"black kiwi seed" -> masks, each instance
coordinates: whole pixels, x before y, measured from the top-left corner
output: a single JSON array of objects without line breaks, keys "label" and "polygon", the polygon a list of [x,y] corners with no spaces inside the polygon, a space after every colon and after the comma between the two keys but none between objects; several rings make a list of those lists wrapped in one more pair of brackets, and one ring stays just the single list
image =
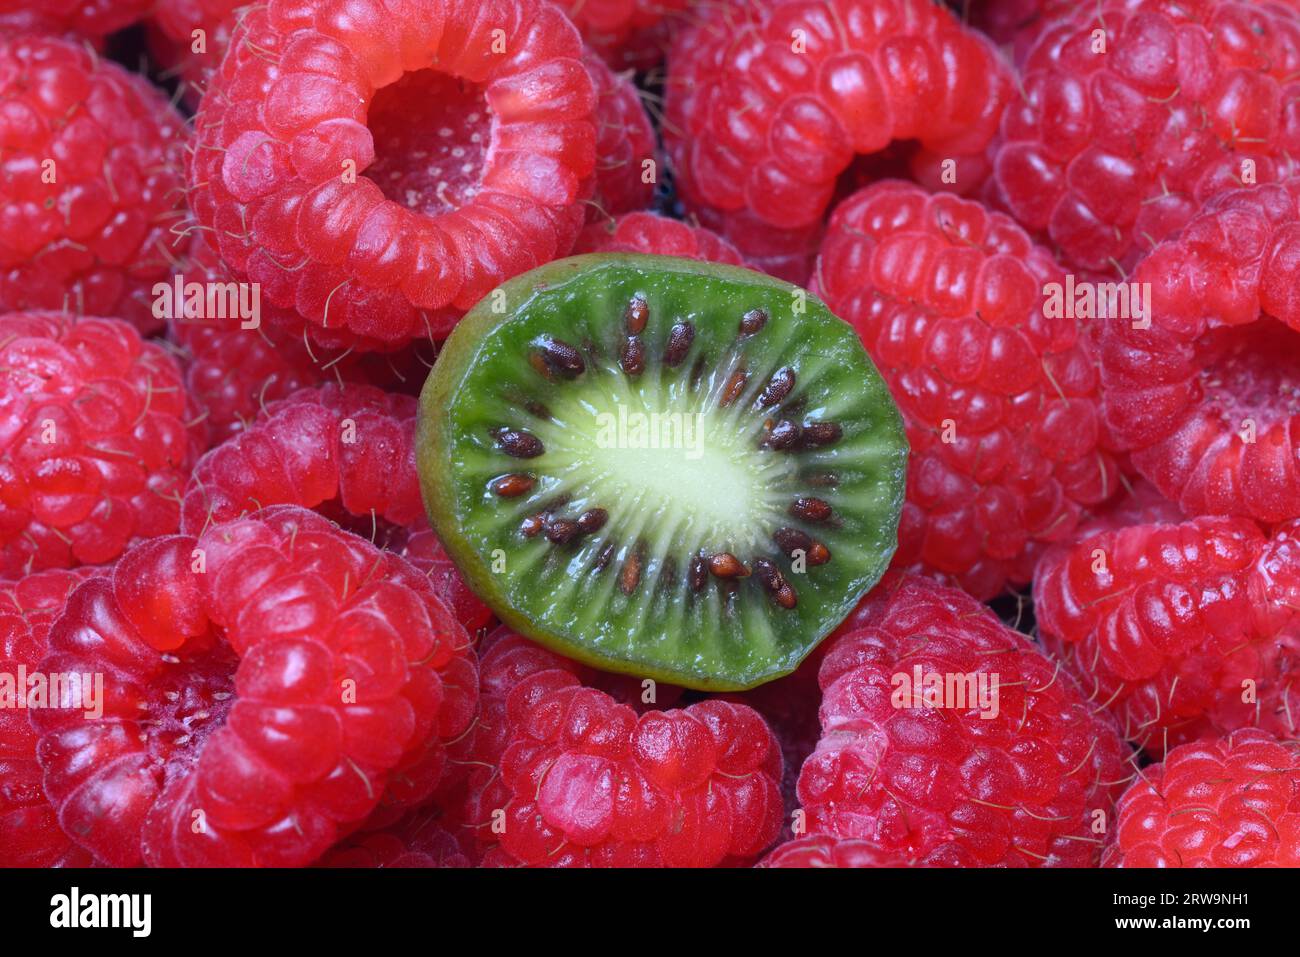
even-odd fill
[{"label": "black kiwi seed", "polygon": [[625,328],[628,335],[637,336],[643,332],[648,321],[649,315],[649,306],[644,296],[637,294],[632,297],[625,312]]},{"label": "black kiwi seed", "polygon": [[507,454],[516,458],[532,458],[542,455],[545,451],[544,443],[528,431],[508,428],[497,428],[492,433],[499,448]]},{"label": "black kiwi seed", "polygon": [[510,498],[517,497],[526,493],[534,487],[535,480],[532,476],[525,473],[513,473],[499,477],[493,481],[492,488],[495,493],[504,498]]},{"label": "black kiwi seed", "polygon": [[795,385],[796,377],[794,370],[788,367],[784,367],[774,373],[756,402],[756,407],[764,409],[779,404],[789,395]]},{"label": "black kiwi seed", "polygon": [[544,532],[548,540],[557,544],[566,544],[571,541],[581,533],[578,522],[566,519],[552,519],[545,524]]},{"label": "black kiwi seed", "polygon": [[788,420],[783,420],[774,424],[763,443],[768,447],[779,450],[788,449],[798,444],[802,430],[798,424]]},{"label": "black kiwi seed", "polygon": [[807,447],[819,447],[836,443],[842,436],[842,427],[836,422],[815,422],[805,424],[803,431],[803,444]]},{"label": "black kiwi seed", "polygon": [[619,586],[624,595],[631,596],[636,590],[640,582],[641,574],[641,559],[637,551],[632,551],[625,560],[620,573]]},{"label": "black kiwi seed", "polygon": [[696,593],[700,592],[707,582],[708,566],[703,556],[698,554],[693,557],[688,570],[688,583],[692,591]]},{"label": "black kiwi seed", "polygon": [[597,531],[605,525],[609,517],[608,512],[602,508],[594,508],[583,513],[577,520],[577,525],[582,534],[591,534]]},{"label": "black kiwi seed", "polygon": [[710,572],[716,577],[723,579],[733,579],[747,576],[751,571],[734,555],[728,552],[722,552],[711,555],[706,561]]},{"label": "black kiwi seed", "polygon": [[769,317],[767,312],[762,309],[752,309],[744,314],[740,322],[740,336],[750,336],[755,334],[763,328],[767,322]]},{"label": "black kiwi seed", "polygon": [[694,340],[695,334],[694,326],[689,322],[679,322],[672,327],[669,333],[668,340],[663,359],[663,364],[669,367],[676,367],[684,360]]},{"label": "black kiwi seed", "polygon": [[831,517],[832,511],[831,506],[824,500],[812,497],[799,497],[790,506],[790,514],[797,518],[811,522],[825,522]]},{"label": "black kiwi seed", "polygon": [[777,604],[783,608],[791,609],[797,606],[797,595],[781,573],[771,561],[765,558],[758,558],[753,561],[753,576]]},{"label": "black kiwi seed", "polygon": [[730,405],[742,394],[748,379],[748,372],[743,368],[739,368],[733,372],[724,389],[720,402],[722,406]]},{"label": "black kiwi seed", "polygon": [[567,379],[574,379],[585,371],[585,363],[577,349],[563,340],[547,338],[540,343],[541,355],[547,367],[555,374]]},{"label": "black kiwi seed", "polygon": [[812,537],[798,529],[790,527],[780,527],[773,534],[773,539],[782,552],[791,558],[796,550],[803,550],[806,554],[813,544]]},{"label": "black kiwi seed", "polygon": [[633,335],[626,339],[623,348],[620,358],[620,366],[627,375],[634,376],[640,375],[644,371],[645,365],[645,350],[643,342],[639,336]]}]

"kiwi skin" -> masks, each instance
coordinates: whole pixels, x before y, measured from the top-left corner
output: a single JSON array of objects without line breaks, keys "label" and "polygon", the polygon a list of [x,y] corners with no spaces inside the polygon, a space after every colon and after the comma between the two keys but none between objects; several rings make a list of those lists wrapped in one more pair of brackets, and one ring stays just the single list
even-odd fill
[{"label": "kiwi skin", "polygon": [[[425,507],[432,526],[471,589],[484,601],[504,624],[560,654],[600,670],[619,672],[705,691],[718,692],[747,690],[793,672],[801,662],[849,613],[867,589],[844,596],[841,612],[798,658],[788,658],[782,666],[741,683],[697,672],[662,668],[646,662],[621,662],[593,653],[570,639],[546,630],[511,606],[491,571],[459,526],[453,489],[436,478],[448,471],[452,459],[450,410],[453,398],[460,393],[488,331],[520,311],[533,297],[605,266],[703,276],[755,287],[765,286],[795,294],[800,287],[744,268],[659,255],[599,253],[569,257],[529,271],[501,285],[472,308],[456,326],[443,347],[421,393],[417,426],[417,461]],[[880,530],[894,542],[901,513],[908,446],[900,413],[892,403],[882,410],[901,449],[898,464],[897,495],[889,510],[890,525]],[[492,304],[504,292],[507,313],[493,312]],[[879,574],[883,574],[894,551],[881,555]],[[805,293],[810,303],[821,303],[812,293]]]}]

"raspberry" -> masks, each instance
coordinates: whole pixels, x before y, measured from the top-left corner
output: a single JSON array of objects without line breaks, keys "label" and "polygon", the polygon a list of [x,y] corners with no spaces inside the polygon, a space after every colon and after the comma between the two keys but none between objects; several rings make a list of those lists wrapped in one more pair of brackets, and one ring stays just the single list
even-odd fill
[{"label": "raspberry", "polygon": [[398,550],[399,554],[426,575],[435,591],[469,633],[473,635],[490,624],[493,614],[466,584],[459,571],[450,559],[434,532],[426,526],[419,526],[408,534]]},{"label": "raspberry", "polygon": [[303,508],[280,506],[206,530],[203,535],[158,537],[126,553],[109,575],[78,586],[50,633],[45,673],[104,673],[104,716],[96,721],[66,708],[33,712],[46,791],[65,831],[106,863],[118,866],[294,866],[309,863],[335,842],[341,830],[363,820],[382,799],[413,805],[427,798],[444,770],[446,742],[463,733],[472,718],[477,682],[468,638],[416,570]]},{"label": "raspberry", "polygon": [[1120,799],[1117,826],[1102,860],[1107,867],[1300,867],[1300,765],[1293,741],[1280,742],[1260,730],[1240,730],[1224,738],[1187,744],[1173,749],[1163,763],[1148,767]]},{"label": "raspberry", "polygon": [[1075,319],[1044,317],[1042,291],[1047,283],[1065,281],[1062,271],[1009,218],[948,194],[928,194],[915,185],[887,180],[855,194],[835,209],[818,262],[817,288],[834,312],[855,326],[901,407],[911,445],[907,497],[901,520],[896,567],[915,567],[954,579],[978,598],[991,598],[1008,583],[1026,583],[1043,544],[1068,537],[1085,507],[1101,503],[1118,489],[1117,465],[1103,447],[1096,363]]},{"label": "raspberry", "polygon": [[593,83],[597,98],[595,199],[587,215],[588,222],[644,208],[653,200],[654,180],[647,181],[643,171],[643,162],[656,159],[657,143],[653,127],[642,103],[638,89],[627,76],[615,75],[591,50],[584,50],[583,59]]},{"label": "raspberry", "polygon": [[321,866],[340,868],[467,868],[473,866],[461,850],[454,836],[441,825],[437,816],[423,809],[417,809],[389,828],[354,835],[331,850],[321,861]]},{"label": "raspberry", "polygon": [[755,866],[763,868],[888,868],[913,866],[913,862],[904,854],[894,851],[887,851],[868,841],[852,839],[838,839],[829,835],[810,835],[780,844]]},{"label": "raspberry", "polygon": [[295,309],[311,326],[339,330],[397,345],[423,335],[444,336],[462,313],[503,280],[566,252],[581,226],[596,164],[596,97],[577,33],[558,10],[539,0],[503,0],[488,17],[480,6],[433,2],[395,12],[377,0],[358,0],[341,19],[331,9],[276,0],[245,15],[196,118],[196,144],[190,169],[191,205],[200,225],[215,230],[221,258],[239,278],[261,283],[263,296],[278,307]]},{"label": "raspberry", "polygon": [[1293,606],[1300,589],[1300,527],[1293,523],[1267,538],[1251,520],[1238,518],[1197,518],[1178,524],[1148,524],[1101,532],[1068,549],[1053,550],[1041,561],[1035,577],[1036,614],[1045,642],[1091,695],[1116,715],[1128,739],[1159,754],[1169,746],[1256,725],[1288,739],[1298,733],[1293,715],[1300,715],[1300,637],[1295,634]]},{"label": "raspberry", "polygon": [[197,450],[187,427],[186,398],[175,361],[154,343],[144,342],[129,324],[115,319],[81,318],[40,312],[0,315],[0,576],[21,576],[32,570],[109,562],[133,540],[176,531],[179,519],[179,494]]},{"label": "raspberry", "polygon": [[[1040,28],[1021,66],[1024,98],[1014,99],[1004,115],[994,174],[1004,202],[1022,224],[1049,237],[1068,266],[1083,270],[1129,271],[1143,251],[1176,232],[1211,196],[1240,183],[1267,183],[1287,176],[1300,146],[1300,79],[1300,16],[1286,6],[1207,0],[1102,0],[1070,7]],[[1104,53],[1097,47],[1096,30],[1104,31]]]},{"label": "raspberry", "polygon": [[15,34],[19,29],[36,33],[73,33],[96,39],[100,39],[147,16],[155,0],[46,0],[41,0],[34,10],[33,0],[0,0],[0,26],[6,33]]},{"label": "raspberry", "polygon": [[555,0],[581,32],[585,40],[612,66],[620,68],[650,69],[661,60],[670,38],[670,30],[694,4],[696,0]]},{"label": "raspberry", "polygon": [[681,710],[637,713],[600,691],[582,687],[575,677],[561,682],[545,672],[523,681],[511,694],[506,705],[514,725],[501,762],[501,779],[508,793],[500,847],[522,864],[569,867],[707,867],[756,855],[776,839],[781,821],[779,747],[760,715],[745,706],[716,700],[698,703]]},{"label": "raspberry", "polygon": [[183,120],[157,89],[77,43],[46,36],[18,36],[0,41],[0,244],[0,311],[67,309],[81,314],[114,316],[131,321],[146,333],[161,328],[151,309],[152,287],[170,272],[170,231],[180,217],[184,194],[180,163]]},{"label": "raspberry", "polygon": [[[0,708],[0,867],[88,866],[92,861],[63,832],[42,788],[42,778],[36,755],[36,735],[28,719],[29,711],[11,707]],[[50,629],[75,585],[100,572],[92,567],[70,571],[50,570],[33,573],[18,581],[0,582],[0,674],[17,677],[21,667],[30,675],[37,672],[46,650],[46,640]]]},{"label": "raspberry", "polygon": [[[207,89],[211,76],[219,67],[238,19],[237,11],[248,6],[247,0],[155,0],[151,24],[150,49],[164,66],[181,77],[184,86],[183,95],[191,107],[196,107],[203,91]],[[200,42],[194,31],[202,31]],[[202,46],[198,52],[194,46]]]},{"label": "raspberry", "polygon": [[665,255],[744,266],[745,262],[733,245],[708,229],[697,227],[649,212],[633,212],[610,221],[589,226],[580,235],[574,253],[619,252]]},{"label": "raspberry", "polygon": [[1150,323],[1107,321],[1102,341],[1103,412],[1119,443],[1132,450],[1132,464],[1189,515],[1241,515],[1272,523],[1300,516],[1300,479],[1296,467],[1300,369],[1295,357],[1296,330],[1300,330],[1300,260],[1296,257],[1300,177],[1281,185],[1262,185],[1229,191],[1213,199],[1189,222],[1179,239],[1161,244],[1138,267],[1133,281],[1151,284]]},{"label": "raspberry", "polygon": [[835,193],[837,181],[856,157],[877,153],[896,140],[919,140],[918,163],[930,157],[956,157],[981,153],[993,135],[1009,88],[1008,73],[991,45],[931,0],[757,0],[748,4],[722,3],[700,10],[700,23],[679,33],[670,52],[665,132],[681,198],[703,223],[729,239],[751,261],[769,266],[791,281],[805,282],[819,227]]},{"label": "raspberry", "polygon": [[196,535],[209,523],[226,521],[269,505],[289,504],[313,508],[332,502],[347,516],[364,519],[357,529],[376,534],[379,519],[401,527],[423,520],[424,513],[415,464],[414,431],[416,399],[389,394],[370,386],[329,384],[297,392],[268,406],[265,413],[246,430],[205,454],[196,464],[184,497],[181,528]]},{"label": "raspberry", "polygon": [[[670,707],[681,697],[681,689],[670,685],[654,685],[654,700],[645,702],[642,682],[627,676],[600,673],[556,654],[502,627],[487,636],[481,646],[479,715],[470,731],[452,746],[452,763],[462,771],[439,795],[439,803],[471,845],[490,854],[497,866],[516,866],[519,861],[503,849],[488,847],[498,842],[503,813],[513,796],[502,773],[502,760],[520,722],[520,696],[540,694],[549,689],[585,684],[609,706],[647,712],[653,707]],[[516,691],[527,682],[531,691]],[[780,819],[779,805],[773,813]]]},{"label": "raspberry", "polygon": [[[810,832],[872,841],[885,850],[931,866],[1051,865],[1094,866],[1098,855],[1093,828],[1109,812],[1117,787],[1128,778],[1126,749],[1110,716],[1094,711],[1072,680],[1051,663],[1027,638],[1001,624],[988,610],[966,594],[919,577],[891,575],[866,598],[859,620],[874,623],[832,639],[820,670],[822,739],[800,773],[799,790]],[[943,676],[943,707],[926,696],[917,701],[901,680],[918,674]],[[961,700],[956,679],[969,675],[986,677],[997,699]]]}]

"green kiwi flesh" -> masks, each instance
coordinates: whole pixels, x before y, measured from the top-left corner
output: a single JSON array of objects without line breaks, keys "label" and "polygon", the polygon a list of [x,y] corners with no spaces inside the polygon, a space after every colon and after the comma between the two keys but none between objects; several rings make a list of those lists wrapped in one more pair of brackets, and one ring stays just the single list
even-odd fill
[{"label": "green kiwi flesh", "polygon": [[908,449],[899,412],[853,329],[802,289],[748,270],[663,256],[589,255],[562,260],[521,275],[485,298],[454,329],[423,388],[418,427],[419,470],[429,519],[467,581],[504,623],[550,648],[596,667],[708,690],[743,690],[790,672],[882,576],[896,547]]}]

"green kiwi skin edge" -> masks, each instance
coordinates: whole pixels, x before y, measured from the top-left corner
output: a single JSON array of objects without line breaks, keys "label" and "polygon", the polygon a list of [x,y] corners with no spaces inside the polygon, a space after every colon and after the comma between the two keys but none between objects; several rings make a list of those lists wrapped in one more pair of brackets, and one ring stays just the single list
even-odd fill
[{"label": "green kiwi skin edge", "polygon": [[[877,427],[896,452],[886,464],[889,499],[880,516],[878,558],[857,580],[857,585],[835,608],[836,614],[794,653],[772,663],[770,668],[734,679],[724,674],[676,667],[657,662],[612,658],[594,651],[574,638],[553,632],[513,607],[488,563],[462,528],[452,475],[453,442],[458,438],[451,411],[493,329],[523,313],[532,300],[576,280],[590,282],[599,271],[610,270],[622,276],[633,270],[650,276],[677,273],[761,289],[783,291],[792,304],[800,290],[789,283],[742,268],[664,256],[632,254],[591,254],[555,261],[510,280],[481,300],[458,324],[446,342],[421,392],[417,431],[417,458],[425,507],[434,530],[469,585],[506,626],[563,655],[596,668],[708,691],[743,691],[789,674],[848,613],[885,572],[896,546],[897,528],[903,503],[908,448],[901,416],[851,327],[831,314],[811,293],[805,293],[808,310],[820,309],[825,321],[840,323],[851,337],[872,380],[871,387],[881,397]],[[504,294],[505,312],[493,312],[493,306]]]}]

